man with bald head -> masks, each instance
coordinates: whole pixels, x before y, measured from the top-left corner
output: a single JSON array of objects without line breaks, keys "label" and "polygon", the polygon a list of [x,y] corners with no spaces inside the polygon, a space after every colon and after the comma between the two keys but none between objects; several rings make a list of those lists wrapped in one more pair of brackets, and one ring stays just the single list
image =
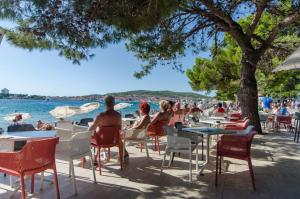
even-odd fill
[{"label": "man with bald head", "polygon": [[108,96],[104,97],[104,102],[107,110],[101,113],[96,117],[95,121],[89,130],[91,131],[95,131],[97,133],[102,126],[121,126],[121,114],[114,110],[115,100],[113,96]]}]

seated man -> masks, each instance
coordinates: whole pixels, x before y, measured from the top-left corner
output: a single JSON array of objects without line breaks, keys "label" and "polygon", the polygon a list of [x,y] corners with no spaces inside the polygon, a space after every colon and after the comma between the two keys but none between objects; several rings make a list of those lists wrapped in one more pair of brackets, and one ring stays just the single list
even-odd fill
[{"label": "seated man", "polygon": [[[109,126],[119,126],[121,127],[122,122],[121,115],[120,113],[114,110],[115,100],[113,96],[107,96],[104,98],[105,108],[106,106],[106,111],[103,112],[98,115],[95,120],[93,124],[89,129],[90,131],[94,131],[96,134],[102,128],[100,127]],[[128,154],[125,150],[125,157],[128,157]]]}]

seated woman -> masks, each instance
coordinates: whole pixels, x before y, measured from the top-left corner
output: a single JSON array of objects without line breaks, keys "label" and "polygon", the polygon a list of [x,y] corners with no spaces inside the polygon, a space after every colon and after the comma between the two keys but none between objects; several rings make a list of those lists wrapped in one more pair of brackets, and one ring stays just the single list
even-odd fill
[{"label": "seated woman", "polygon": [[[169,111],[168,111],[171,107],[170,103],[168,101],[164,100],[163,100],[161,101],[160,102],[160,112],[157,113],[154,117],[150,123],[150,125],[148,128],[148,134],[163,134],[163,125],[168,125],[169,122],[171,118],[171,115]],[[160,122],[160,126],[156,126],[159,124]]]},{"label": "seated woman", "polygon": [[177,102],[174,107],[173,109],[173,113],[170,118],[171,118],[169,123],[169,127],[170,126],[174,127],[176,122],[183,122],[184,116],[184,111],[185,110],[181,109],[180,104],[181,103]]},{"label": "seated woman", "polygon": [[139,111],[140,119],[135,122],[130,129],[127,130],[139,129],[143,129],[146,128],[151,121],[149,114],[150,112],[150,105],[146,102],[141,102],[139,106]]},{"label": "seated woman", "polygon": [[218,103],[218,107],[213,111],[212,115],[215,116],[222,116],[220,117],[225,116],[225,110],[222,106],[222,103]]}]

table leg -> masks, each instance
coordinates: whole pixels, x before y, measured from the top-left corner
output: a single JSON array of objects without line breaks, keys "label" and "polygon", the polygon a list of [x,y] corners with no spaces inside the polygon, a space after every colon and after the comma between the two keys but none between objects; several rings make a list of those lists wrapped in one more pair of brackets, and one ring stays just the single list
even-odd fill
[{"label": "table leg", "polygon": [[207,135],[206,140],[206,144],[207,142],[206,147],[206,158],[205,162],[201,165],[201,170],[200,168],[199,176],[203,176],[204,175],[203,172],[205,168],[208,164],[209,163],[210,155],[209,156],[210,152],[210,135]]}]

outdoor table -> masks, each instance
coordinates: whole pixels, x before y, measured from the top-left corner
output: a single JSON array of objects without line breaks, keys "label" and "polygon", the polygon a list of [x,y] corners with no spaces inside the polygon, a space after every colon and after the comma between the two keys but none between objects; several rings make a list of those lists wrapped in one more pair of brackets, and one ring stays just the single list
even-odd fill
[{"label": "outdoor table", "polygon": [[0,135],[0,151],[13,151],[14,147],[14,142],[17,141],[26,141],[40,139],[54,137],[56,136],[56,131],[20,131],[18,132],[6,132]]},{"label": "outdoor table", "polygon": [[[205,136],[206,138],[206,158],[205,162],[201,165],[201,169],[199,173],[199,175],[203,175],[203,171],[205,167],[209,164],[210,156],[210,139],[212,135],[232,134],[236,134],[238,131],[225,130],[221,128],[216,128],[198,127],[194,127],[192,128],[184,128],[181,130],[188,132],[199,135]],[[197,168],[196,167],[197,173],[199,168]]]},{"label": "outdoor table", "polygon": [[222,123],[223,125],[228,124],[236,124],[236,122],[232,121],[225,120],[221,120],[207,119],[202,119],[204,120],[199,120],[199,123],[208,124],[212,126],[219,127]]}]

